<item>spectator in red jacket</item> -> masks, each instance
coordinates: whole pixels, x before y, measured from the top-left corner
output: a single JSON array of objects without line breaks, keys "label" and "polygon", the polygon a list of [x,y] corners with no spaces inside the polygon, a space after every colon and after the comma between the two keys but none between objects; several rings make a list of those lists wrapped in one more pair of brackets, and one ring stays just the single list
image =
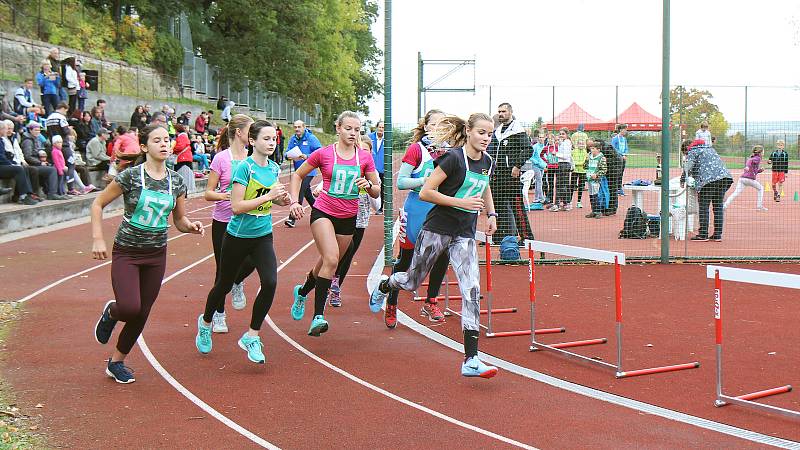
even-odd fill
[{"label": "spectator in red jacket", "polygon": [[127,129],[123,126],[119,126],[117,130],[118,135],[114,142],[112,149],[112,157],[117,161],[117,171],[122,172],[131,162],[131,160],[121,159],[119,156],[129,154],[139,154],[141,151],[138,138],[138,129],[134,127]]},{"label": "spectator in red jacket", "polygon": [[207,131],[206,128],[209,119],[206,112],[202,111],[198,116],[195,121],[194,128],[197,133],[201,135]]},{"label": "spectator in red jacket", "polygon": [[184,125],[179,123],[175,125],[176,134],[175,144],[172,152],[177,155],[177,162],[174,167],[174,171],[178,171],[182,166],[187,166],[192,170],[193,155],[191,151],[191,143],[188,134]]}]

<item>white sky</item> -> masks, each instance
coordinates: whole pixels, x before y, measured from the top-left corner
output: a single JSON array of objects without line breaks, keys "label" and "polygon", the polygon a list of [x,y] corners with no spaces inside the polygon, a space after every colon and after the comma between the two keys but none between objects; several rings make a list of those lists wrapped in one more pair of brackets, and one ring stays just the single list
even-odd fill
[{"label": "white sky", "polygon": [[[393,5],[393,123],[416,122],[417,52],[421,50],[423,59],[476,59],[476,93],[428,93],[425,106],[461,115],[477,111],[492,113],[500,102],[510,101],[518,118],[527,122],[542,116],[546,122],[552,117],[553,101],[551,85],[556,84],[555,107],[556,115],[574,101],[602,120],[615,117],[615,85],[619,85],[619,113],[635,101],[657,116],[661,116],[660,101],[662,29],[662,2],[657,0],[581,0],[539,1],[510,0],[498,3],[472,0],[394,0]],[[795,88],[748,88],[748,120],[800,120],[800,0],[765,0],[758,2],[735,0],[671,0],[671,85],[707,86],[730,123],[744,120],[744,89],[714,86],[791,86]],[[473,71],[463,68],[439,87],[472,87]],[[381,15],[373,28],[381,50],[384,44],[383,0],[379,0]],[[383,118],[383,96],[370,101],[370,120]],[[445,68],[426,65],[425,85],[439,77]],[[489,85],[493,85],[490,110]]]}]

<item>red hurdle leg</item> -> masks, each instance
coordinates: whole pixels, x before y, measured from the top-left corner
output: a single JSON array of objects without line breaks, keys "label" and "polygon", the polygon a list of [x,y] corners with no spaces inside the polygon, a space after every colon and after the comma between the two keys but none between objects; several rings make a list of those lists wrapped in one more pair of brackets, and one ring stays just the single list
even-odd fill
[{"label": "red hurdle leg", "polygon": [[607,338],[599,338],[595,339],[592,339],[576,341],[566,342],[551,344],[545,344],[553,348],[561,349],[582,346],[594,345],[599,344],[603,344],[607,342]]},{"label": "red hurdle leg", "polygon": [[770,389],[764,390],[742,395],[736,397],[737,399],[746,400],[753,400],[769,396],[785,393],[791,392],[793,388],[791,385],[782,386]]},{"label": "red hurdle leg", "polygon": [[[530,330],[520,330],[516,331],[512,331],[491,333],[487,333],[485,336],[491,338],[496,337],[505,337],[516,336],[529,335],[531,334]],[[553,328],[535,329],[535,335],[563,333],[567,330],[563,327]]]},{"label": "red hurdle leg", "polygon": [[[453,286],[457,286],[459,282],[455,281],[446,281],[447,285]],[[423,282],[419,285],[426,287],[429,286],[429,282],[425,281],[427,282]],[[444,282],[441,284],[443,285],[446,283]]]}]

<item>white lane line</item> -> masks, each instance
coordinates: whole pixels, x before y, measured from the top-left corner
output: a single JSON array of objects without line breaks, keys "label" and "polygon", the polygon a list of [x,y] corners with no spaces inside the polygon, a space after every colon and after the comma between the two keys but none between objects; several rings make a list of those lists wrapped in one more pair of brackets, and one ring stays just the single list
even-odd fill
[{"label": "white lane line", "polygon": [[517,447],[530,450],[535,450],[536,448],[532,446],[495,433],[459,420],[437,411],[418,404],[372,384],[346,371],[318,356],[295,341],[287,335],[267,316],[265,320],[268,325],[283,339],[298,350],[310,358],[331,370],[362,386],[386,397],[455,425],[511,445]]},{"label": "white lane line", "polygon": [[[151,352],[142,333],[138,338],[137,342],[142,352],[149,363],[163,379],[182,395],[202,410],[236,432],[240,434],[259,446],[270,449],[279,449],[279,448],[238,424],[202,400],[185,387],[172,376],[160,363]],[[208,260],[215,255],[212,253],[203,258],[179,270],[167,277],[162,281],[162,285],[185,272]]]},{"label": "white lane line", "polygon": [[[577,384],[526,368],[500,358],[480,352],[480,357],[489,363],[515,374],[561,389],[587,397],[694,426],[754,442],[783,448],[800,450],[800,442],[793,441],[771,436],[661,407],[603,391]],[[398,322],[433,341],[458,352],[463,353],[464,349],[462,344],[430,329],[420,324],[398,309]],[[375,261],[367,281],[367,291],[371,292],[377,285],[383,270],[383,246]],[[396,238],[398,225],[396,221],[392,236]]]}]

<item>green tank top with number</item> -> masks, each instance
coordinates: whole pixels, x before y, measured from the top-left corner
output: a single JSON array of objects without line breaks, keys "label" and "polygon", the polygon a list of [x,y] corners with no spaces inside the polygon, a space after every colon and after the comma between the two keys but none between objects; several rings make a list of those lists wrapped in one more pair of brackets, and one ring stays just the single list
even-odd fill
[{"label": "green tank top with number", "polygon": [[140,174],[142,187],[138,202],[134,211],[130,218],[129,223],[136,228],[148,231],[162,231],[168,229],[168,217],[175,205],[175,200],[172,193],[172,177],[167,173],[169,192],[165,193],[157,191],[148,190],[146,187],[144,164],[140,164]]},{"label": "green tank top with number", "polygon": [[[231,179],[231,184],[237,183],[245,186],[244,200],[252,200],[265,194],[277,184],[281,167],[269,159],[264,167],[259,165],[250,157],[239,164]],[[242,214],[237,214],[232,217],[227,227],[227,232],[235,237],[244,238],[256,238],[271,234],[273,230],[271,212],[272,202],[265,202],[253,209]]]},{"label": "green tank top with number", "polygon": [[[489,174],[483,174],[470,171],[468,158],[466,154],[466,150],[462,149],[465,165],[465,179],[461,186],[454,196],[456,198],[468,198],[478,196],[482,196],[489,183]],[[459,210],[475,214],[480,212],[476,210],[470,210],[458,207],[455,208]]]}]

